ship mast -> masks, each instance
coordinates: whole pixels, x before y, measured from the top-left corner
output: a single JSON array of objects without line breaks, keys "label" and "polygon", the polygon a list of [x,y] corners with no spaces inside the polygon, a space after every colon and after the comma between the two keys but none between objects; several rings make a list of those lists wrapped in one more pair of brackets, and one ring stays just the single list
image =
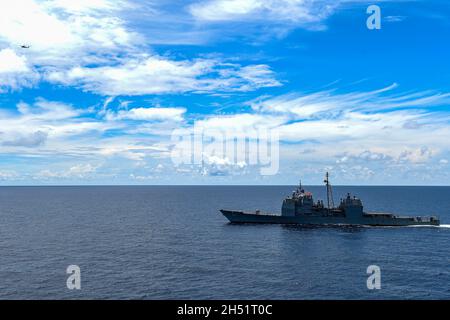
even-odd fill
[{"label": "ship mast", "polygon": [[329,174],[327,171],[326,174],[324,182],[326,184],[327,192],[327,207],[329,211],[332,208],[334,208],[334,203],[332,190],[331,185],[329,181]]}]

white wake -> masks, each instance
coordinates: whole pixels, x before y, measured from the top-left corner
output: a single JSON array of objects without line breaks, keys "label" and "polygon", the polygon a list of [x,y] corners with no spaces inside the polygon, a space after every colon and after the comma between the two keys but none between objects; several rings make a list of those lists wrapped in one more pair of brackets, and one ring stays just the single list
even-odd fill
[{"label": "white wake", "polygon": [[450,224],[442,224],[438,226],[434,225],[413,225],[407,226],[405,227],[418,228],[431,228],[429,227],[434,228],[450,228]]}]

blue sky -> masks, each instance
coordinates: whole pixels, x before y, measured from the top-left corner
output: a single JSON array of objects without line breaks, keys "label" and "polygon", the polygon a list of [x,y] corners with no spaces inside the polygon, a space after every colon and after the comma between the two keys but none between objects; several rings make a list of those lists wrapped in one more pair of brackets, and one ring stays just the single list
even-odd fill
[{"label": "blue sky", "polygon": [[[450,64],[448,60],[450,55],[450,4],[446,1],[425,1],[275,0],[121,1],[18,0],[8,4],[0,3],[0,185],[83,184],[295,184],[301,177],[305,183],[320,184],[324,171],[329,170],[335,184],[447,185],[450,177]],[[279,169],[276,175],[263,176],[257,167],[245,162],[235,163],[229,159],[210,155],[203,165],[180,165],[173,161],[171,133],[176,129],[191,129],[196,123],[243,133],[261,125],[278,130],[280,137]],[[376,3],[381,9],[382,26],[379,31],[366,28],[367,7]]]}]

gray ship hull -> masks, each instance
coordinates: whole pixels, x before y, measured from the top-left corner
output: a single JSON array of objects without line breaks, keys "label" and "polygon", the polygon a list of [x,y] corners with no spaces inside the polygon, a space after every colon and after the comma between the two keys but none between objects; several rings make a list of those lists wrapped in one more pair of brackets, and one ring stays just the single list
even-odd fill
[{"label": "gray ship hull", "polygon": [[221,210],[222,214],[232,223],[270,224],[312,225],[349,225],[372,226],[437,226],[440,224],[439,220],[433,219],[425,219],[413,217],[403,217],[397,216],[387,217],[387,215],[371,213],[352,219],[344,216],[330,216],[326,215],[320,216],[307,215],[289,216],[285,216],[254,213],[249,213],[241,211],[225,210]]}]

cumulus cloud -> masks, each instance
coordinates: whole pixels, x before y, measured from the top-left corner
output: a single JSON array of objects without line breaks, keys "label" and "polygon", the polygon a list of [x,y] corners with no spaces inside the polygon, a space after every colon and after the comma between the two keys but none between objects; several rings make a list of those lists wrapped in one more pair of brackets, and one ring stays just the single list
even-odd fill
[{"label": "cumulus cloud", "polygon": [[18,172],[12,171],[1,170],[0,173],[0,181],[7,180],[13,180],[18,178],[19,176]]},{"label": "cumulus cloud", "polygon": [[426,162],[433,157],[436,153],[436,151],[425,146],[424,146],[420,148],[411,149],[413,148],[407,148],[406,150],[402,151],[399,157],[399,160],[404,161],[406,161],[414,163],[424,163]]},{"label": "cumulus cloud", "polygon": [[98,0],[88,1],[47,0],[43,1],[29,0],[18,0],[11,2],[1,2],[0,7],[0,92],[10,89],[15,90],[25,87],[30,87],[45,79],[47,73],[59,70],[66,70],[78,65],[96,64],[114,61],[118,54],[131,53],[135,52],[141,37],[136,33],[128,29],[124,20],[120,18],[119,13],[130,5],[125,1]]},{"label": "cumulus cloud", "polygon": [[1,143],[5,146],[12,146],[33,147],[40,146],[40,145],[44,144],[47,139],[49,133],[41,131],[36,131],[36,132],[29,134],[24,135],[20,133],[19,133],[10,140],[6,139]]},{"label": "cumulus cloud", "polygon": [[338,159],[336,161],[337,164],[352,163],[361,163],[374,162],[393,161],[392,157],[382,153],[369,150],[365,150],[365,151],[355,154],[351,154],[347,153],[343,155],[338,155]]},{"label": "cumulus cloud", "polygon": [[124,46],[131,46],[137,35],[127,29],[123,20],[115,16],[127,3],[124,1],[98,0],[94,1],[74,1],[48,0],[44,1],[26,0],[18,0],[1,6],[0,15],[0,42],[15,47],[22,45],[30,45],[26,53],[33,62],[43,65],[58,65],[71,64],[73,60],[77,61],[95,59],[91,53],[107,52],[105,50],[117,50]]},{"label": "cumulus cloud", "polygon": [[[2,112],[0,118],[0,148],[2,152],[11,153],[37,153],[42,152],[48,147],[54,147],[54,143],[63,141],[69,137],[73,137],[94,132],[100,132],[107,129],[110,125],[90,119],[79,117],[85,112],[70,105],[59,102],[49,101],[39,98],[32,104],[18,103],[16,112]],[[29,150],[22,149],[27,147]]]},{"label": "cumulus cloud", "polygon": [[0,73],[18,73],[30,71],[27,65],[26,57],[17,55],[13,50],[9,49],[4,49],[0,51]]},{"label": "cumulus cloud", "polygon": [[[19,103],[15,112],[0,111],[0,153],[11,156],[48,158],[65,157],[87,161],[94,159],[126,159],[133,162],[143,162],[147,157],[162,155],[169,152],[167,146],[161,143],[160,139],[169,136],[174,127],[178,126],[183,119],[186,108],[143,107],[124,110],[102,112],[94,108],[83,109],[64,103],[37,98],[33,103]],[[89,169],[85,167],[74,167],[70,170],[50,171],[43,172],[42,177],[64,178],[68,176],[82,178],[81,169]],[[153,126],[140,130],[142,125],[147,123]],[[76,172],[81,172],[77,177]]]},{"label": "cumulus cloud", "polygon": [[221,157],[213,155],[208,155],[204,158],[205,161],[201,169],[201,174],[205,176],[223,176],[241,174],[243,173],[248,165],[245,161],[241,161],[237,162],[231,160],[227,157]]},{"label": "cumulus cloud", "polygon": [[82,164],[78,164],[71,167],[65,170],[58,171],[54,171],[47,169],[41,171],[36,174],[35,178],[47,180],[50,179],[68,179],[79,178],[84,179],[94,174],[99,167],[99,165],[93,165],[89,163]]},{"label": "cumulus cloud", "polygon": [[[128,1],[116,1],[108,0],[84,1],[48,0],[44,1],[28,0],[19,0],[7,5],[0,5],[0,48],[7,47],[0,51],[0,90],[15,89],[35,84],[40,80],[71,86],[80,87],[87,91],[103,95],[139,95],[168,93],[229,91],[249,91],[264,87],[281,86],[270,67],[264,64],[250,65],[240,65],[214,59],[186,59],[182,60],[159,56],[150,49],[144,35],[132,29],[125,13],[138,9],[145,11],[144,4],[132,4]],[[26,50],[22,45],[30,46]]]},{"label": "cumulus cloud", "polygon": [[10,89],[17,89],[23,87],[28,87],[34,84],[40,77],[29,67],[28,62],[26,57],[22,55],[18,55],[14,50],[8,48],[6,49],[0,50],[0,92]]}]

